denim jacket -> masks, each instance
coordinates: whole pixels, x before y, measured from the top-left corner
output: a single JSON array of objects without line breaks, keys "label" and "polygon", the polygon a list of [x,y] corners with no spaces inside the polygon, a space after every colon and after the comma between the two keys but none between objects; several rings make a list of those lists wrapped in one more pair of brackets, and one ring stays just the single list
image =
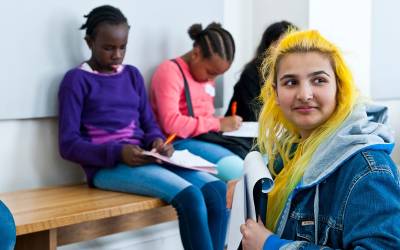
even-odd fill
[{"label": "denim jacket", "polygon": [[264,245],[264,249],[382,249],[400,249],[400,193],[399,170],[389,156],[393,148],[393,138],[386,124],[386,108],[377,106],[366,106],[359,104],[334,134],[318,147],[301,181],[291,194],[279,219],[276,234],[268,238]]}]

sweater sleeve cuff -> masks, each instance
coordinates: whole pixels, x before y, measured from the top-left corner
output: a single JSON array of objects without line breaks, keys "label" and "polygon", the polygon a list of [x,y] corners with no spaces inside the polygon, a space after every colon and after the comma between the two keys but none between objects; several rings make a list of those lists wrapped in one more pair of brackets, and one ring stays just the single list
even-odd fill
[{"label": "sweater sleeve cuff", "polygon": [[214,119],[213,126],[214,129],[213,130],[217,132],[221,131],[220,122],[220,117],[219,119],[218,117]]},{"label": "sweater sleeve cuff", "polygon": [[284,245],[289,243],[292,241],[288,240],[282,239],[278,237],[278,236],[274,234],[267,238],[267,239],[264,244],[263,249],[263,250],[270,249],[268,250],[273,250],[278,249]]},{"label": "sweater sleeve cuff", "polygon": [[155,139],[160,138],[165,141],[166,138],[165,137],[163,134],[152,134],[150,135],[146,135],[143,141],[145,142],[144,144],[144,148],[147,149],[151,149],[151,146]]}]

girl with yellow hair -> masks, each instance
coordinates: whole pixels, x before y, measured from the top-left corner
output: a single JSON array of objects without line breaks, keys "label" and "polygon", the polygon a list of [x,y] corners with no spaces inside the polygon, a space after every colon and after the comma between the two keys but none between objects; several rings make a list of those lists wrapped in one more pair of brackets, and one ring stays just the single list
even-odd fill
[{"label": "girl with yellow hair", "polygon": [[288,33],[276,47],[270,49],[268,56],[263,62],[262,71],[270,73],[264,75],[265,81],[261,94],[264,103],[260,114],[258,143],[260,151],[268,156],[268,167],[274,177],[274,188],[268,195],[266,209],[266,224],[249,219],[240,227],[243,237],[242,244],[245,249],[316,249],[322,247],[341,249],[396,249],[400,248],[400,188],[399,173],[390,156],[394,144],[391,132],[387,125],[387,108],[366,103],[360,99],[350,71],[337,47],[323,37],[315,30]]}]

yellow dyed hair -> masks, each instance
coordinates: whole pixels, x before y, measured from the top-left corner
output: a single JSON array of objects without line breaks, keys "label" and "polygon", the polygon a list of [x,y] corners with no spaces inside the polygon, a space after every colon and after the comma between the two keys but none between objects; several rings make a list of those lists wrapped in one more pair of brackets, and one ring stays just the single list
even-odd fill
[{"label": "yellow dyed hair", "polygon": [[[277,46],[271,48],[266,55],[269,55],[263,60],[261,71],[265,81],[260,95],[263,105],[259,119],[259,133],[257,142],[261,152],[267,155],[269,160],[268,167],[275,178],[275,184],[273,189],[268,195],[267,220],[267,228],[273,231],[276,230],[277,223],[288,199],[289,195],[299,183],[314,153],[320,144],[339,127],[348,115],[350,114],[358,96],[358,92],[355,86],[352,75],[341,54],[338,48],[314,30],[307,31],[289,31]],[[308,53],[311,52],[317,52],[329,58],[336,78],[337,86],[337,91],[336,95],[337,105],[335,111],[328,120],[317,128],[305,139],[301,141],[299,132],[295,126],[286,119],[276,101],[276,89],[277,75],[280,61],[287,55],[293,53]],[[278,175],[274,169],[275,158],[279,155],[282,157],[284,167]],[[297,143],[297,150],[293,153],[293,148]]]}]

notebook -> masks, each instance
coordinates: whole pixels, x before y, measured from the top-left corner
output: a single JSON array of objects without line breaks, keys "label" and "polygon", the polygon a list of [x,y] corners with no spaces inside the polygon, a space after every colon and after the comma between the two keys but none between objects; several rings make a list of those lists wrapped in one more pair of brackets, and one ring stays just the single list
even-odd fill
[{"label": "notebook", "polygon": [[237,130],[229,132],[225,132],[222,134],[226,136],[241,137],[254,138],[258,136],[258,122],[243,122],[240,128]]},{"label": "notebook", "polygon": [[162,161],[167,164],[179,167],[207,172],[213,174],[217,174],[218,172],[216,168],[216,165],[210,162],[199,156],[194,154],[187,150],[175,150],[173,154],[170,158],[162,155],[156,152],[148,151],[143,151],[143,155],[151,156],[161,160]]}]

